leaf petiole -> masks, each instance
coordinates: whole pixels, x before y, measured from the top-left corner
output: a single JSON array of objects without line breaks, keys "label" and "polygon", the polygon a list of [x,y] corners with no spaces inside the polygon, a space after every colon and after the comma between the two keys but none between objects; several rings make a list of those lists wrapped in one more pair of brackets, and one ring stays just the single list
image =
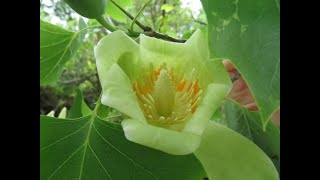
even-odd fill
[{"label": "leaf petiole", "polygon": [[101,25],[107,29],[112,32],[117,30],[114,26],[109,23],[104,17],[105,16],[101,16],[96,19]]},{"label": "leaf petiole", "polygon": [[102,93],[101,93],[96,103],[94,110],[91,112],[96,115],[97,115],[99,111],[101,105],[101,101]]}]

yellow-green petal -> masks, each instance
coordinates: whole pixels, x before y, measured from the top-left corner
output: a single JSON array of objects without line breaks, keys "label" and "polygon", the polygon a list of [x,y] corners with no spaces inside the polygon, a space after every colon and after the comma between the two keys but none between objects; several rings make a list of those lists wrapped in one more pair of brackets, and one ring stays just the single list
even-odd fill
[{"label": "yellow-green petal", "polygon": [[142,122],[146,122],[145,118],[142,111],[139,106],[137,99],[132,88],[132,86],[128,77],[125,73],[119,66],[119,65],[115,63],[110,67],[108,71],[105,72],[103,77],[100,77],[100,80],[102,88],[102,92],[101,103],[110,107],[114,108],[130,117],[134,119]]},{"label": "yellow-green petal", "polygon": [[231,88],[231,82],[221,60],[217,60],[213,61],[209,61],[208,66],[212,72],[211,71],[212,79],[212,83],[208,85],[202,100],[191,118],[186,125],[183,131],[184,131],[200,135],[202,134],[206,126],[212,115],[221,104],[228,92]]},{"label": "yellow-green petal", "polygon": [[106,72],[114,63],[118,63],[119,65],[125,72],[129,77],[130,79],[133,74],[133,71],[139,58],[139,45],[129,37],[122,31],[118,30],[118,31],[113,32],[101,39],[94,49],[94,52],[96,60],[96,64],[100,80],[103,80]]},{"label": "yellow-green petal", "polygon": [[196,110],[191,118],[186,125],[183,131],[193,133],[201,136],[206,127],[212,115],[215,111],[221,104],[230,88],[227,86],[223,84],[210,84],[207,89],[207,91],[202,101]]},{"label": "yellow-green petal", "polygon": [[202,140],[200,146],[195,152],[196,157],[200,160],[210,179],[225,180],[278,180],[279,176],[277,171],[269,157],[257,146],[252,142],[241,135],[230,129],[214,122],[210,121],[202,136]]},{"label": "yellow-green petal", "polygon": [[189,56],[188,49],[187,49],[185,44],[183,43],[178,43],[161,40],[153,37],[149,37],[142,34],[140,36],[140,54],[141,60],[143,64],[144,65],[148,67],[151,62],[155,66],[153,67],[158,67],[164,63],[165,63],[170,66],[176,67],[180,65],[184,62],[185,63],[192,60],[192,57]]},{"label": "yellow-green petal", "polygon": [[[203,59],[207,59],[209,56],[208,44],[207,40],[207,36],[204,30],[197,29],[192,35],[186,42],[186,46],[193,50],[192,54],[197,54],[195,55],[203,58]],[[202,61],[202,59],[194,59],[196,61]]]},{"label": "yellow-green petal", "polygon": [[131,119],[126,119],[121,123],[127,139],[136,143],[150,147],[170,154],[177,155],[184,155],[192,153],[197,149],[201,141],[201,137],[197,135],[191,133],[181,132],[174,131],[163,128],[158,127],[147,124],[140,123],[139,121]]},{"label": "yellow-green petal", "polygon": [[205,90],[208,84],[212,83],[214,80],[214,73],[210,67],[210,63],[208,47],[208,42],[206,38],[206,33],[199,29],[193,33],[193,35],[184,43],[177,43],[161,40],[143,35],[140,36],[140,57],[143,65],[148,67],[150,63],[153,63],[154,67],[157,67],[164,63],[168,64],[168,68],[172,67],[177,70],[182,71],[187,75],[191,73],[195,68],[197,80],[198,78],[200,87]]}]

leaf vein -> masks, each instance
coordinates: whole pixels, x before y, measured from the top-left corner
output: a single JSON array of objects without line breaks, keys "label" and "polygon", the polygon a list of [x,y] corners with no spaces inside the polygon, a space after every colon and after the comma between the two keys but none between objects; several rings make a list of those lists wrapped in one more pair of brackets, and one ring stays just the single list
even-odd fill
[{"label": "leaf vein", "polygon": [[113,127],[103,123],[104,122],[99,122],[103,120],[98,119],[98,122],[104,126],[108,128],[112,129],[116,131],[123,132],[121,130],[114,128]]},{"label": "leaf vein", "polygon": [[95,126],[94,124],[93,127],[94,129],[101,138],[114,149],[119,152],[119,153],[125,157],[134,164],[136,165],[151,175],[156,179],[159,180],[159,178],[157,178],[154,174],[147,170],[136,162],[130,158],[122,152],[119,150],[114,146],[107,140],[103,137]]},{"label": "leaf vein", "polygon": [[[78,33],[75,33],[68,44],[61,57],[60,58],[51,70],[51,71],[48,72],[43,78],[44,80],[48,78],[48,77],[54,70],[59,64],[63,58],[70,47],[73,41],[78,35]],[[71,55],[72,57],[72,54]]]},{"label": "leaf vein", "polygon": [[45,48],[55,46],[61,44],[66,41],[72,38],[72,37],[64,39],[62,41],[56,42],[55,43],[46,45],[40,46],[40,50],[42,48]]},{"label": "leaf vein", "polygon": [[78,149],[67,158],[55,171],[49,176],[48,180],[50,180],[56,172],[58,172],[60,169],[61,168],[76,154],[84,145],[81,145]]},{"label": "leaf vein", "polygon": [[40,151],[42,151],[56,144],[61,141],[66,139],[71,136],[77,133],[87,126],[89,123],[90,122],[87,123],[83,126],[81,127],[77,130],[67,135],[52,143],[42,148]]},{"label": "leaf vein", "polygon": [[100,164],[104,171],[109,177],[111,180],[112,180],[112,178],[101,162],[100,160],[90,145],[89,143],[88,145],[89,149],[90,149],[97,160],[99,164]]}]

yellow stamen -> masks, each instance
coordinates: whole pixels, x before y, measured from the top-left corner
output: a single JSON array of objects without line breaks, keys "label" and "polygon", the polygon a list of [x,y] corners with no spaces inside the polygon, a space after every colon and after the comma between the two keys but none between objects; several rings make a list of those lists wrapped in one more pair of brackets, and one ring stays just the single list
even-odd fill
[{"label": "yellow stamen", "polygon": [[187,79],[184,78],[184,72],[175,72],[172,67],[169,72],[166,64],[164,62],[156,71],[151,63],[150,68],[150,73],[143,78],[143,81],[134,83],[133,88],[135,92],[141,107],[148,122],[149,123],[157,126],[170,128],[171,125],[184,123],[188,120],[191,114],[195,112],[201,98],[202,91],[196,79],[196,73],[194,68]]}]

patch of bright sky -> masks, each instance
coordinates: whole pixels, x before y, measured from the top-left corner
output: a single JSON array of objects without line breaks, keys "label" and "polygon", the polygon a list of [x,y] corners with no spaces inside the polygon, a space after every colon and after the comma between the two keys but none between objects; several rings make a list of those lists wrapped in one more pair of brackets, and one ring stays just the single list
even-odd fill
[{"label": "patch of bright sky", "polygon": [[[67,23],[66,21],[62,21],[59,17],[55,16],[55,14],[53,8],[44,7],[44,12],[45,12],[49,14],[51,18],[50,19],[50,23],[54,24],[55,25],[62,25],[63,27],[67,27]],[[47,6],[51,6],[53,5],[52,0],[41,0],[43,1],[41,2]],[[72,16],[78,20],[80,17],[81,16],[75,13],[74,13],[70,16]],[[87,23],[87,20],[88,19],[84,18]],[[53,0],[55,2],[58,0]]]},{"label": "patch of bright sky", "polygon": [[202,6],[200,0],[181,0],[182,5],[180,6],[184,8],[186,7],[190,9],[191,9],[192,12],[195,17],[197,17],[200,13],[201,8],[202,10]]}]

